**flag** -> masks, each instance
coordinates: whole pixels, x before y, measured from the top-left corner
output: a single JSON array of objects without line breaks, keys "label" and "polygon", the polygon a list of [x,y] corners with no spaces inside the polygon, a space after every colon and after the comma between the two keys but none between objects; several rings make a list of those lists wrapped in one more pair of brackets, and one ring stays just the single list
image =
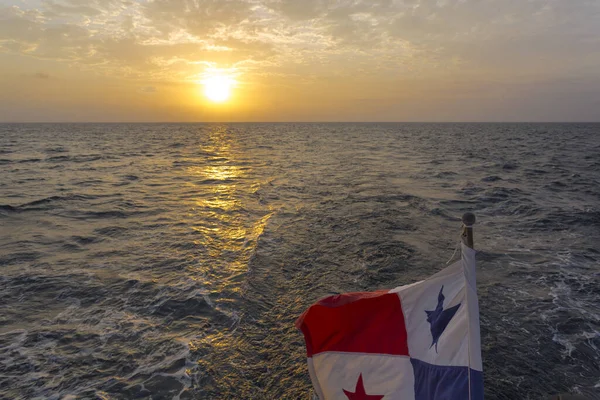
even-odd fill
[{"label": "flag", "polygon": [[345,400],[483,400],[483,381],[475,271],[475,251],[462,243],[461,259],[425,280],[390,290],[341,294],[325,298],[314,304],[298,318],[296,325],[302,332],[305,339],[310,377],[317,396],[322,400],[340,399]]}]

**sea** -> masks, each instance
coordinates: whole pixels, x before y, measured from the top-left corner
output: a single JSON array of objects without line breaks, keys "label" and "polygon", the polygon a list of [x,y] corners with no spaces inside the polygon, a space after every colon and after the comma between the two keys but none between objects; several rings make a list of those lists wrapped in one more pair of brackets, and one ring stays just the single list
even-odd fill
[{"label": "sea", "polygon": [[545,399],[559,392],[579,393],[600,400],[600,124],[560,124],[284,123],[208,124],[0,124],[0,399],[310,399],[312,395],[302,334],[293,326],[297,317],[320,297],[345,292],[387,289],[426,278],[445,266],[459,243],[462,213],[473,212],[477,218],[474,233],[477,262],[485,394],[487,400]]}]

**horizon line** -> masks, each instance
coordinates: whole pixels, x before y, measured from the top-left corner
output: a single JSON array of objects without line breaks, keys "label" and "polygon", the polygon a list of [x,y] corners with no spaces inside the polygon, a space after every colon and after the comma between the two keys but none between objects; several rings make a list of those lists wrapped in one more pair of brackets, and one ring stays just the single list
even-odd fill
[{"label": "horizon line", "polygon": [[600,120],[596,121],[0,121],[0,124],[290,124],[294,123],[299,124],[372,124],[380,123],[415,124],[474,124],[478,123],[499,124],[508,124],[512,123],[521,124],[574,124],[578,123],[587,124],[595,124],[600,123]]}]

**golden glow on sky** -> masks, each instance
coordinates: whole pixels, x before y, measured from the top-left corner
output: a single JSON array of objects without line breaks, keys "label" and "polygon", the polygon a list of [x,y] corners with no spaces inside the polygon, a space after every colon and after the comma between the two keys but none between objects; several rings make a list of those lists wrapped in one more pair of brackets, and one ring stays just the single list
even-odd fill
[{"label": "golden glow on sky", "polygon": [[578,121],[600,121],[598,106],[600,99],[600,0],[335,0],[0,0],[0,122],[143,121]]},{"label": "golden glow on sky", "polygon": [[205,78],[202,82],[204,86],[204,93],[207,98],[211,101],[217,103],[221,103],[230,99],[231,93],[232,88],[235,82],[231,77],[221,74],[215,74]]}]

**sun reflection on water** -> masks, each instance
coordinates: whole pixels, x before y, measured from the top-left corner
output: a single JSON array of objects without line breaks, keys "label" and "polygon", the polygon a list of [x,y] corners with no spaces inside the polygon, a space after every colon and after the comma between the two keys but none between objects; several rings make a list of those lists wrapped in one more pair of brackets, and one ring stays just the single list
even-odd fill
[{"label": "sun reflection on water", "polygon": [[216,320],[225,321],[225,327],[207,329],[203,328],[188,340],[189,351],[194,354],[204,354],[196,359],[197,365],[190,373],[194,376],[196,368],[213,377],[217,386],[228,385],[235,374],[226,373],[231,367],[232,358],[227,355],[231,349],[244,347],[235,333],[244,318],[244,292],[247,288],[251,260],[257,249],[258,243],[273,212],[268,206],[259,202],[255,192],[261,183],[253,166],[257,165],[256,160],[243,149],[231,128],[215,126],[208,131],[201,132],[204,136],[194,162],[185,171],[186,179],[193,195],[189,197],[190,204],[186,222],[195,231],[196,260],[187,270],[189,276],[200,286],[203,293],[210,301]]},{"label": "sun reflection on water", "polygon": [[203,167],[190,167],[190,173],[198,175],[204,177],[208,180],[221,181],[238,178],[242,175],[241,169],[237,166],[224,164],[225,165],[211,165]]},{"label": "sun reflection on water", "polygon": [[[205,249],[210,259],[199,268],[202,272],[218,270],[222,282],[228,280],[223,275],[235,275],[246,271],[249,258],[256,248],[258,238],[262,233],[271,213],[258,204],[253,194],[251,168],[240,166],[241,158],[247,156],[241,152],[234,135],[224,127],[215,126],[208,134],[206,141],[200,150],[204,156],[204,162],[199,165],[190,166],[187,172],[194,179],[189,183],[193,186],[202,185],[201,195],[194,199],[194,204],[189,216],[193,222],[193,228],[201,237],[198,241]],[[206,282],[213,286],[216,282]]]}]

